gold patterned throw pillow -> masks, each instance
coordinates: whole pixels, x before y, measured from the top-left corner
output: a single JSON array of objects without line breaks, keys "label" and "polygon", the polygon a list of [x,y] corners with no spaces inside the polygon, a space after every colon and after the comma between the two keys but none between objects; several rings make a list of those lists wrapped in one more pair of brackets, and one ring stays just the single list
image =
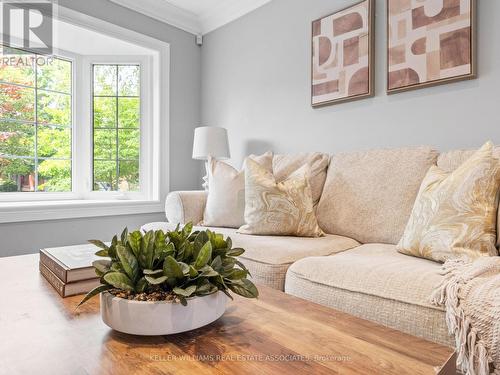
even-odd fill
[{"label": "gold patterned throw pillow", "polygon": [[398,245],[398,251],[404,254],[430,259],[436,261],[443,262],[449,259],[464,256],[475,258],[482,256],[497,256],[498,252],[495,246],[496,240],[496,227],[500,173],[499,160],[493,157],[493,144],[488,142],[453,172],[449,173],[435,166],[431,167],[423,181],[410,218],[403,236]]},{"label": "gold patterned throw pillow", "polygon": [[237,231],[240,233],[258,235],[276,235],[310,237],[321,237],[323,233],[319,226],[315,215],[311,188],[308,179],[308,166],[305,165],[294,173],[287,180],[277,183],[272,173],[262,167],[257,163],[250,159],[246,163],[245,176],[245,224]]}]

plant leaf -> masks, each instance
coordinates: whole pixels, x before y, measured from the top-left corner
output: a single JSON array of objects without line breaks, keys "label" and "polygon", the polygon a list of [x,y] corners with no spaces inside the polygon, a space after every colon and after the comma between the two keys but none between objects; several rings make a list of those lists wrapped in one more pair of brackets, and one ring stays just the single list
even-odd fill
[{"label": "plant leaf", "polygon": [[118,262],[113,262],[110,269],[112,271],[118,272],[125,273],[121,264],[117,261]]},{"label": "plant leaf", "polygon": [[124,270],[128,277],[132,280],[137,280],[139,273],[139,267],[138,262],[136,258],[132,252],[126,247],[118,244],[116,248],[118,257]]},{"label": "plant leaf", "polygon": [[147,281],[149,283],[153,285],[158,285],[163,283],[167,281],[168,277],[166,276],[162,276],[158,278],[155,278],[151,276],[145,276],[145,278]]},{"label": "plant leaf", "polygon": [[212,247],[211,242],[207,242],[201,249],[198,255],[194,264],[194,268],[198,270],[200,269],[204,266],[210,261],[212,253]]},{"label": "plant leaf", "polygon": [[96,287],[86,294],[86,295],[82,300],[77,306],[77,308],[79,307],[93,297],[99,294],[104,291],[109,290],[115,288],[111,285],[103,284],[105,285],[100,285]]},{"label": "plant leaf", "polygon": [[110,269],[112,264],[110,260],[97,260],[92,263],[92,264],[95,269],[102,273],[108,272]]},{"label": "plant leaf", "polygon": [[136,284],[136,290],[138,293],[142,293],[145,291],[149,284],[145,278],[146,277],[142,277]]},{"label": "plant leaf", "polygon": [[128,228],[126,227],[123,231],[121,235],[121,241],[123,246],[126,246],[128,241]]},{"label": "plant leaf", "polygon": [[167,247],[168,246],[166,242],[166,235],[163,231],[159,230],[155,232],[154,237],[154,243],[155,241],[154,248],[154,260],[160,260],[164,251]]},{"label": "plant leaf", "polygon": [[238,260],[236,260],[235,263],[237,265],[242,269],[248,272],[248,275],[251,276],[251,273],[250,272],[243,263]]},{"label": "plant leaf", "polygon": [[220,274],[213,269],[213,268],[207,265],[200,269],[201,275],[203,277],[214,277],[219,275]]},{"label": "plant leaf", "polygon": [[122,273],[116,272],[111,272],[104,275],[104,280],[108,283],[114,287],[118,289],[134,291],[135,290],[134,286],[132,282],[127,275]]},{"label": "plant leaf", "polygon": [[257,298],[259,294],[257,289],[253,283],[247,279],[240,279],[242,280],[232,281],[228,284],[228,288],[237,294],[247,298]]},{"label": "plant leaf", "polygon": [[138,258],[140,251],[142,236],[141,232],[139,231],[134,231],[134,232],[128,234],[128,244],[130,247],[136,258]]},{"label": "plant leaf", "polygon": [[189,268],[189,276],[192,278],[196,277],[197,275],[198,277],[198,272],[194,267],[190,265]]},{"label": "plant leaf", "polygon": [[149,231],[143,236],[141,241],[139,255],[137,258],[142,268],[151,269],[153,265],[154,251],[154,231]]},{"label": "plant leaf", "polygon": [[194,223],[190,222],[186,224],[182,230],[182,234],[186,239],[191,233],[193,228],[193,224]]},{"label": "plant leaf", "polygon": [[184,289],[182,288],[177,287],[173,289],[173,292],[176,294],[180,296],[186,297],[190,297],[196,290],[196,285],[192,285]]},{"label": "plant leaf", "polygon": [[156,270],[144,269],[143,272],[144,275],[148,275],[151,276],[156,275],[163,274],[163,270],[161,269]]},{"label": "plant leaf", "polygon": [[229,292],[225,289],[217,288],[221,291],[232,300],[234,300],[234,299]]},{"label": "plant leaf", "polygon": [[95,255],[101,257],[109,257],[109,250],[100,250],[96,252]]},{"label": "plant leaf", "polygon": [[220,256],[216,256],[213,260],[211,264],[211,267],[215,270],[219,270],[222,266],[222,260]]},{"label": "plant leaf", "polygon": [[94,245],[99,248],[104,250],[108,250],[109,247],[102,242],[103,241],[97,240],[88,240],[88,242]]},{"label": "plant leaf", "polygon": [[183,262],[178,262],[178,263],[180,266],[182,270],[184,276],[190,275],[189,274],[190,270],[190,266],[187,264]]},{"label": "plant leaf", "polygon": [[233,256],[233,257],[242,255],[245,251],[243,248],[235,248],[227,251],[226,255],[229,256]]},{"label": "plant leaf", "polygon": [[224,258],[222,264],[224,274],[225,273],[229,272],[233,269],[234,269],[236,263],[236,259],[235,258],[227,257],[228,258]]},{"label": "plant leaf", "polygon": [[231,280],[238,280],[246,278],[248,274],[248,271],[244,270],[234,269],[225,277]]},{"label": "plant leaf", "polygon": [[197,287],[196,291],[196,295],[207,295],[215,293],[218,289],[216,286],[210,283],[207,283]]},{"label": "plant leaf", "polygon": [[181,267],[177,262],[172,256],[167,256],[167,257],[164,262],[164,266],[163,271],[164,275],[170,278],[174,278],[179,279],[184,277],[184,275]]},{"label": "plant leaf", "polygon": [[198,233],[198,234],[195,238],[193,245],[193,258],[196,259],[201,249],[209,240],[209,238],[206,231],[202,231]]},{"label": "plant leaf", "polygon": [[211,240],[213,249],[218,249],[227,248],[227,245],[223,235],[219,233],[215,233]]},{"label": "plant leaf", "polygon": [[185,297],[181,296],[179,296],[179,300],[180,302],[183,306],[187,306],[187,301]]}]

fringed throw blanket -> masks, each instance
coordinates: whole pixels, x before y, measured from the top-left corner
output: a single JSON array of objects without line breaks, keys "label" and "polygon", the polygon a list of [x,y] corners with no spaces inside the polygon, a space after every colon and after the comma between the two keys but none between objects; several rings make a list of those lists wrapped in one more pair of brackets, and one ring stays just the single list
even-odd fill
[{"label": "fringed throw blanket", "polygon": [[444,305],[446,309],[446,321],[451,334],[455,336],[456,344],[458,369],[468,375],[486,375],[491,374],[500,375],[500,257],[484,257],[473,262],[462,259],[447,261],[443,267],[444,281],[435,291],[432,297],[432,302],[437,305]]}]

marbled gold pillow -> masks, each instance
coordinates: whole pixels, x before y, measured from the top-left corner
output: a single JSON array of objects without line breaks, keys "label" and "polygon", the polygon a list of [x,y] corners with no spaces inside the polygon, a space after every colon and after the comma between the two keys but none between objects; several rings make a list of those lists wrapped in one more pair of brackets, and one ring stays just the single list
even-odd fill
[{"label": "marbled gold pillow", "polygon": [[436,166],[431,167],[423,181],[410,218],[402,238],[397,247],[400,253],[442,262],[448,259],[464,256],[475,258],[482,256],[497,256],[498,252],[495,246],[496,240],[496,227],[500,173],[499,160],[493,157],[493,144],[488,142],[452,173],[444,171]]},{"label": "marbled gold pillow", "polygon": [[258,235],[276,235],[310,237],[319,237],[324,235],[319,226],[315,214],[311,188],[308,179],[308,165],[303,166],[284,181],[277,183],[272,173],[262,167],[257,163],[250,159],[246,163],[245,176],[245,224],[237,231],[240,233]]}]

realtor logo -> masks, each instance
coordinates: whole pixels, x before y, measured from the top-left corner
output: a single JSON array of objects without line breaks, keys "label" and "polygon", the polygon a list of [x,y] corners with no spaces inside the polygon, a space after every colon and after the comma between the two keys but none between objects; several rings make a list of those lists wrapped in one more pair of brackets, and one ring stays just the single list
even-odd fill
[{"label": "realtor logo", "polygon": [[53,13],[53,3],[42,3],[18,1],[2,1],[2,41],[5,46],[12,46],[16,45],[22,48],[38,54],[48,55],[52,54],[53,36],[53,23],[52,19]]}]

